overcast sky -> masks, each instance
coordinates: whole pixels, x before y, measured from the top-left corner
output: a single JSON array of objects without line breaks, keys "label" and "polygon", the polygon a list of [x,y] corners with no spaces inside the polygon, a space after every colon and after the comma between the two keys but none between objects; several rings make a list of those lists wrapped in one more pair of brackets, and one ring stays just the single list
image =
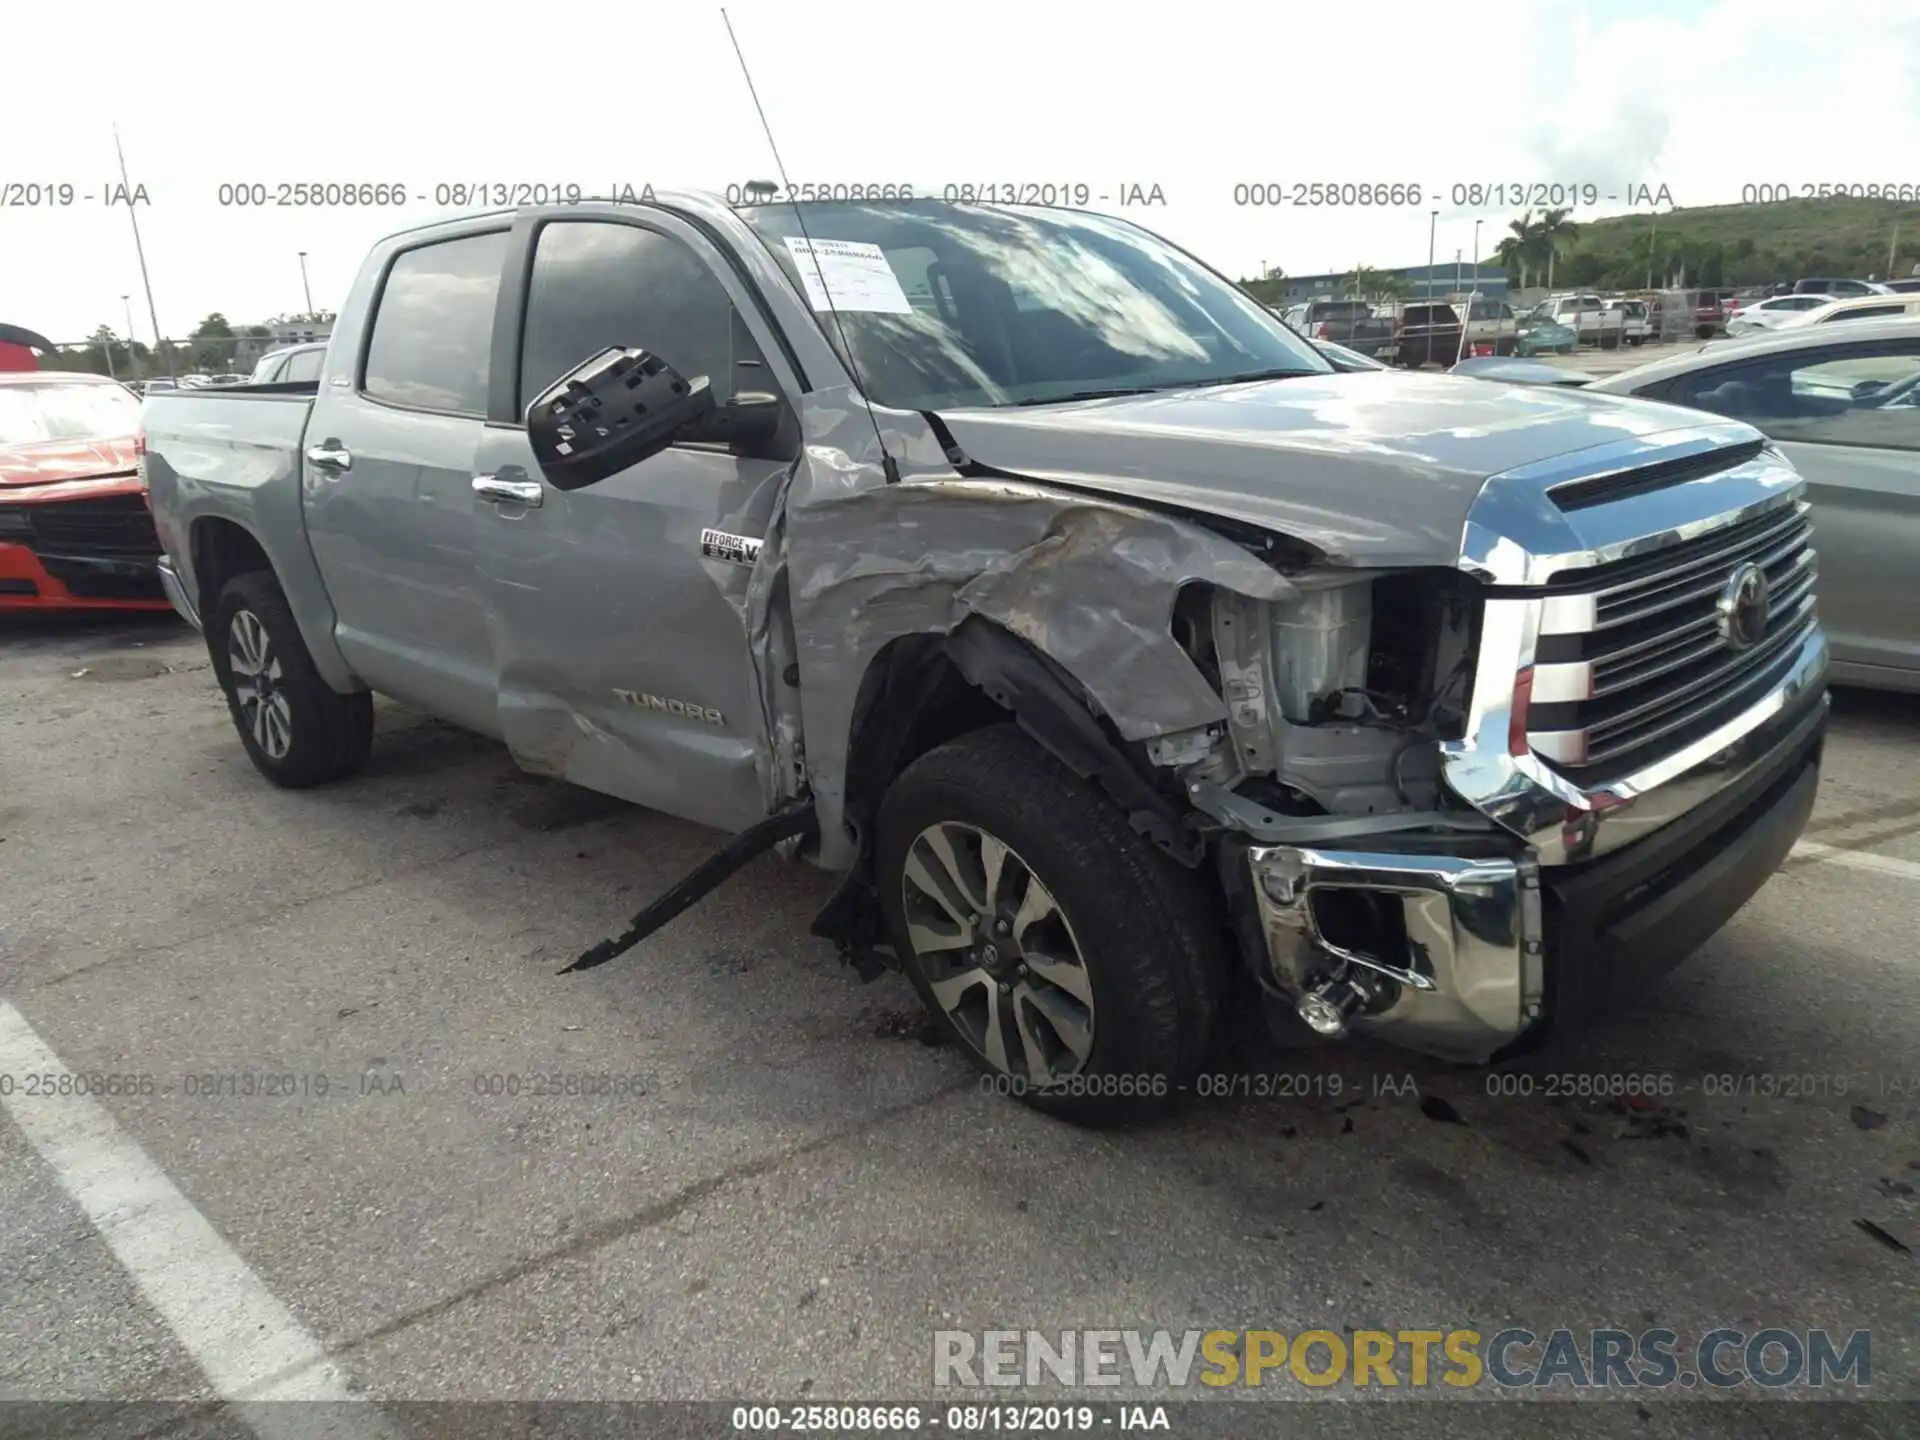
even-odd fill
[{"label": "overcast sky", "polygon": [[[1746,183],[1920,183],[1920,0],[1849,0],[1820,11],[1799,0],[1549,0],[1141,5],[1054,0],[797,4],[736,0],[728,9],[793,181],[1086,184],[1112,208],[1124,186],[1160,187],[1166,205],[1120,210],[1238,276],[1272,264],[1294,274],[1424,262],[1436,203],[1438,256],[1473,250],[1476,212],[1451,205],[1453,185],[1539,182],[1597,186],[1603,195],[1664,186],[1680,206],[1737,201]],[[83,198],[70,207],[0,207],[0,318],[66,341],[124,321],[121,295],[132,294],[136,335],[152,336],[127,214],[99,200],[116,176],[112,126],[118,122],[131,178],[152,197],[138,212],[160,327],[178,337],[213,309],[242,324],[304,307],[298,253],[304,249],[315,306],[337,306],[371,240],[436,213],[435,184],[497,182],[720,188],[775,171],[716,4],[536,7],[295,0],[283,5],[108,3],[61,6],[13,0],[4,26],[8,66],[0,187],[69,182]],[[221,208],[222,183],[404,183],[415,197],[404,209]],[[1419,183],[1424,202],[1387,209],[1235,206],[1237,183]],[[1493,203],[1479,211],[1481,248],[1490,251],[1514,209]],[[1625,200],[1580,211],[1583,219],[1623,210]]]}]

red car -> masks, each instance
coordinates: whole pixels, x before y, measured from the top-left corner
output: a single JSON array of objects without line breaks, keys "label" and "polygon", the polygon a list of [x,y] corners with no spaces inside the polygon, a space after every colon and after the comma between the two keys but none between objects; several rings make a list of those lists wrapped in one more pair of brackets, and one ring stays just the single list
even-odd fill
[{"label": "red car", "polygon": [[105,609],[158,611],[170,608],[159,583],[157,564],[161,551],[138,466],[139,398],[116,381],[88,374],[0,367],[0,611]]}]

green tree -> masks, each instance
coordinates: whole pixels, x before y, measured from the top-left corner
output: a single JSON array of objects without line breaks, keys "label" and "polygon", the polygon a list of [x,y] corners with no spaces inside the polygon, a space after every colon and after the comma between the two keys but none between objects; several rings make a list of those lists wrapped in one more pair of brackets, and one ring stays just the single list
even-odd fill
[{"label": "green tree", "polygon": [[[1284,272],[1273,268],[1259,278],[1238,280],[1238,287],[1261,304],[1271,307],[1278,307],[1284,304],[1286,289]],[[325,315],[325,323],[331,323],[332,315]]]},{"label": "green tree", "polygon": [[1342,280],[1342,293],[1350,298],[1372,301],[1404,299],[1411,293],[1412,287],[1404,276],[1397,273],[1383,271],[1367,266],[1357,266]]},{"label": "green tree", "polygon": [[1555,261],[1568,249],[1580,233],[1581,227],[1569,219],[1570,211],[1566,208],[1546,210],[1537,225],[1538,242],[1544,255],[1547,273],[1547,285],[1551,287]]},{"label": "green tree", "polygon": [[203,372],[220,372],[229,368],[234,350],[234,332],[230,323],[221,312],[213,312],[204,318],[191,333],[190,338],[197,343],[192,348],[191,368]]},{"label": "green tree", "polygon": [[1519,219],[1508,222],[1508,233],[1494,249],[1494,258],[1510,276],[1518,275],[1521,289],[1530,288],[1535,270],[1543,264],[1545,257],[1544,240],[1539,224],[1534,222],[1530,208]]}]

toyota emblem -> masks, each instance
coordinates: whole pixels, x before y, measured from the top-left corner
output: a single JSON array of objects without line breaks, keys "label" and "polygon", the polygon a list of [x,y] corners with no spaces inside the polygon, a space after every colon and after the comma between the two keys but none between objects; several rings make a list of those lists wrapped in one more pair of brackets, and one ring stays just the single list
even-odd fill
[{"label": "toyota emblem", "polygon": [[1765,637],[1769,615],[1769,583],[1764,569],[1756,563],[1744,563],[1732,571],[1716,602],[1717,627],[1724,644],[1732,650],[1747,650]]}]

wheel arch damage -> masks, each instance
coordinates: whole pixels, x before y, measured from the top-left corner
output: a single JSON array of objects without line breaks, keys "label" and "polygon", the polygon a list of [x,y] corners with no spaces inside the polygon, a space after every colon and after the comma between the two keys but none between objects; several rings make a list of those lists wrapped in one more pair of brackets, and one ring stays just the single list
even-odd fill
[{"label": "wheel arch damage", "polygon": [[1225,726],[1226,703],[1174,634],[1174,612],[1183,592],[1198,583],[1269,601],[1291,598],[1296,587],[1275,565],[1227,535],[1175,514],[973,467],[923,416],[880,412],[901,483],[887,483],[867,412],[847,405],[813,410],[805,459],[791,482],[770,568],[786,573],[790,634],[797,659],[808,779],[817,821],[815,860],[847,878],[814,923],[814,933],[837,941],[864,973],[878,969],[879,922],[868,865],[872,823],[888,783],[919,754],[976,726],[1012,718],[1067,766],[1102,787],[1139,830],[1188,866],[1205,857],[1186,802],[1155,787],[1128,751],[1158,737]]}]

